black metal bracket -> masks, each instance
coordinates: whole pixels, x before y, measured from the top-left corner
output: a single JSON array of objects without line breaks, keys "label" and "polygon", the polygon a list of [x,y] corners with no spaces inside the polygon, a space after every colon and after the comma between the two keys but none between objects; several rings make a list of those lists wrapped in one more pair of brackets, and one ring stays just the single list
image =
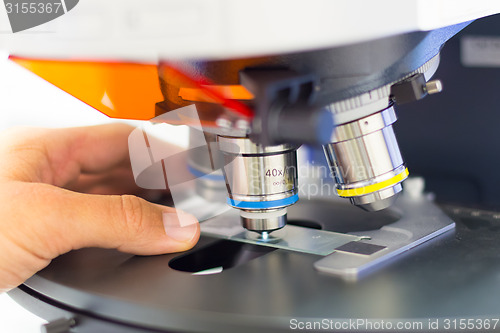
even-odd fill
[{"label": "black metal bracket", "polygon": [[426,82],[424,74],[419,73],[414,75],[391,86],[391,98],[394,99],[397,104],[403,104],[415,101],[422,99],[428,95],[426,88]]},{"label": "black metal bracket", "polygon": [[313,74],[301,74],[288,69],[259,69],[246,69],[240,72],[240,83],[254,95],[254,102],[253,106],[255,114],[251,127],[250,139],[254,142],[265,146],[281,144],[286,142],[299,144],[323,141],[328,141],[333,125],[332,117],[325,109],[314,106],[316,94],[316,89],[319,85],[319,80]]}]

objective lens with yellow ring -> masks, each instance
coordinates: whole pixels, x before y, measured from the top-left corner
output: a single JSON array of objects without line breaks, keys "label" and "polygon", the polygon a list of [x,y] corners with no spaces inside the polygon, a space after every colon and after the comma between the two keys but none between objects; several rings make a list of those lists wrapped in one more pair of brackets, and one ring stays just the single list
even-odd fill
[{"label": "objective lens with yellow ring", "polygon": [[401,182],[408,178],[408,171],[404,164],[396,139],[392,125],[397,119],[392,105],[386,109],[355,121],[343,124],[336,127],[331,139],[331,143],[323,147],[336,181],[336,190],[338,195],[350,199],[351,203],[368,211],[377,211],[389,207],[395,200],[397,195],[402,189]]}]

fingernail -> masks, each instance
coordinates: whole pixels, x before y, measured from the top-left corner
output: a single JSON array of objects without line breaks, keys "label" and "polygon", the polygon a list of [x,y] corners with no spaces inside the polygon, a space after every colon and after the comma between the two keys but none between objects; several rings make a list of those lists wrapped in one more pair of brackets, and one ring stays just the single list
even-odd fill
[{"label": "fingernail", "polygon": [[167,236],[181,242],[190,242],[195,236],[197,232],[198,227],[196,218],[190,214],[182,212],[176,212],[174,213],[163,213],[163,222],[165,230]]}]

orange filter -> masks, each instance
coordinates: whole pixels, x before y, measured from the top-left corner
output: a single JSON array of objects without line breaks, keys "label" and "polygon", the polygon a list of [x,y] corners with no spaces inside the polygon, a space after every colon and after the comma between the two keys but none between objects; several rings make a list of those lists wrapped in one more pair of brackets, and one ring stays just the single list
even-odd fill
[{"label": "orange filter", "polygon": [[155,104],[164,100],[160,88],[157,66],[149,64],[101,62],[36,60],[21,58],[11,56],[10,59],[25,68],[68,93],[112,118],[147,120],[155,117]]}]

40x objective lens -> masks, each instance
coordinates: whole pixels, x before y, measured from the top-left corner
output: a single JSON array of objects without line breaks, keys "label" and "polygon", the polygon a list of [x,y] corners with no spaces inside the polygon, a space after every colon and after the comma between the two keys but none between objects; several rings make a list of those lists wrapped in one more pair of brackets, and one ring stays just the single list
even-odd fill
[{"label": "40x objective lens", "polygon": [[270,231],[282,228],[286,223],[286,207],[295,203],[298,199],[297,169],[296,146],[286,144],[266,147],[254,143],[247,138],[218,136],[219,149],[224,153],[226,162],[223,167],[223,171],[228,192],[228,204],[235,208],[240,209],[243,226],[249,230],[260,232]]}]

